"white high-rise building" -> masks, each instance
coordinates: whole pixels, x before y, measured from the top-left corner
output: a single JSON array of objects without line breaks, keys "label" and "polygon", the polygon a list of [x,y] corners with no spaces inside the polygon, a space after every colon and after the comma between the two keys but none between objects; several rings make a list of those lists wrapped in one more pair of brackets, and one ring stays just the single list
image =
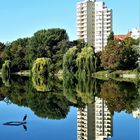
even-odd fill
[{"label": "white high-rise building", "polygon": [[107,8],[105,5],[105,3],[100,1],[101,2],[97,2],[94,0],[85,0],[77,3],[77,38],[79,39],[83,39],[90,45],[94,46],[95,48],[95,52],[101,51],[103,48],[107,43],[107,39],[112,30],[112,10]]}]

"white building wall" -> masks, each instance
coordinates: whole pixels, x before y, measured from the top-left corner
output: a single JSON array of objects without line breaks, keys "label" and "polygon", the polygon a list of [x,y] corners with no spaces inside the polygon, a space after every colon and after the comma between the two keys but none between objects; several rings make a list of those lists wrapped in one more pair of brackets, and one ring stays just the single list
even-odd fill
[{"label": "white building wall", "polygon": [[133,28],[131,32],[131,37],[135,39],[136,39],[140,38],[140,29],[136,28]]},{"label": "white building wall", "polygon": [[107,40],[108,36],[112,30],[112,10],[106,7],[104,2],[95,2],[95,0],[86,0],[77,3],[77,38],[79,39],[83,39],[90,45],[94,46],[95,48],[95,52],[101,51],[103,47],[107,44]]}]

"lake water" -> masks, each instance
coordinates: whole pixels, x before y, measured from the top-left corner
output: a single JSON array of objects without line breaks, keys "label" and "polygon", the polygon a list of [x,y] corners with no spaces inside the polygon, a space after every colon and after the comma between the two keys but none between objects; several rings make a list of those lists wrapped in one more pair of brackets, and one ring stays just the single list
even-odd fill
[{"label": "lake water", "polygon": [[[75,81],[75,82],[55,80],[50,81],[46,86],[42,85],[38,85],[34,83],[33,79],[17,77],[13,77],[9,81],[4,82],[0,78],[0,140],[140,140],[140,102],[139,83],[135,84],[131,83],[110,81],[101,81],[93,79],[90,79],[90,81]],[[21,122],[21,124],[15,125],[8,124],[3,126],[3,123],[12,122]],[[22,122],[23,118],[26,113],[27,115],[26,123]]]}]

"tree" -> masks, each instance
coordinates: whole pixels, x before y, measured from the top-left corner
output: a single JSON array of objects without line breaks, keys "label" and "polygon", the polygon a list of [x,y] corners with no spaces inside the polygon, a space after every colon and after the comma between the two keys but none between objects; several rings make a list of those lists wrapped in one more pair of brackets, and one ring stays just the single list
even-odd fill
[{"label": "tree", "polygon": [[[51,71],[55,73],[57,73],[63,66],[63,54],[66,52],[70,45],[68,36],[65,30],[64,29],[54,28],[55,29],[41,30],[40,30],[35,33],[34,33],[33,37],[29,38],[18,39],[9,44],[5,47],[4,52],[2,56],[2,58],[5,62],[5,60],[10,60],[11,62],[11,72],[14,72],[22,70],[31,69],[33,64],[34,60],[38,59],[36,58],[45,57],[50,58],[52,63],[50,67]],[[3,46],[2,42],[0,45]]]},{"label": "tree", "polygon": [[96,71],[96,59],[93,48],[88,46],[83,48],[82,48],[81,52],[77,54],[76,63],[76,64],[78,68],[77,72],[77,76],[79,77],[83,76],[81,77],[91,76],[92,73]]},{"label": "tree", "polygon": [[77,47],[72,47],[74,48],[69,48],[69,50],[64,54],[63,59],[63,72],[66,77],[68,73],[69,76],[69,74],[73,74],[73,76],[76,72],[78,68],[77,69],[76,62],[77,54],[78,50]]},{"label": "tree", "polygon": [[115,41],[110,41],[102,52],[101,55],[101,66],[105,68],[104,69],[118,70],[119,69],[133,69],[137,67],[136,63],[138,59],[138,54],[136,50],[136,47],[134,46],[130,46],[133,45],[129,42],[128,44],[122,41],[113,40]]},{"label": "tree", "polygon": [[52,29],[44,30],[37,31],[31,39],[29,45],[29,58],[31,61],[31,66],[33,62],[36,58],[45,57],[50,58],[52,63],[50,67],[52,72],[56,72],[61,68],[62,70],[63,59],[63,55],[69,47],[68,44],[69,46],[68,40],[68,36],[65,30],[63,29],[56,28]]},{"label": "tree", "polygon": [[113,41],[114,39],[114,32],[111,32],[107,39],[108,44],[110,42],[108,41]]},{"label": "tree", "polygon": [[26,55],[27,55],[28,48],[29,38],[24,38],[22,39],[18,39],[14,41],[8,46],[6,46],[4,51],[3,58],[5,60],[10,60],[11,62],[11,72],[16,71],[29,69],[29,65],[28,58]]},{"label": "tree", "polygon": [[47,85],[46,84],[50,74],[50,70],[51,60],[48,58],[37,58],[33,64],[32,71],[32,79],[34,87],[39,91],[45,91],[49,90]]},{"label": "tree", "polygon": [[139,45],[139,39],[134,39],[130,37],[128,37],[123,40],[123,44],[126,46],[130,46]]},{"label": "tree", "polygon": [[4,63],[3,59],[3,55],[5,47],[6,47],[4,43],[0,42],[0,68],[1,68],[3,63]]},{"label": "tree", "polygon": [[120,68],[124,70],[130,69],[129,70],[137,68],[138,65],[137,64],[138,59],[139,55],[135,46],[125,46],[123,49],[121,56],[120,64]]},{"label": "tree", "polygon": [[101,56],[102,52],[100,51],[98,52],[96,52],[95,56],[96,54],[96,71],[104,70],[103,69],[103,67],[101,65]]}]

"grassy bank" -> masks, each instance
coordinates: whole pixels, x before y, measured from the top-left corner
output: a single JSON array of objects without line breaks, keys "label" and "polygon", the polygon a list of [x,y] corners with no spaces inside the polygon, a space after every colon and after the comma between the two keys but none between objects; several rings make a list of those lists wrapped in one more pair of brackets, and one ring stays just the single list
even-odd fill
[{"label": "grassy bank", "polygon": [[140,81],[140,74],[137,69],[133,70],[124,70],[126,71],[121,70],[117,70],[112,72],[108,71],[99,71],[93,74],[94,77],[98,79],[105,80],[114,79],[112,80],[121,81],[132,82],[136,83]]}]

